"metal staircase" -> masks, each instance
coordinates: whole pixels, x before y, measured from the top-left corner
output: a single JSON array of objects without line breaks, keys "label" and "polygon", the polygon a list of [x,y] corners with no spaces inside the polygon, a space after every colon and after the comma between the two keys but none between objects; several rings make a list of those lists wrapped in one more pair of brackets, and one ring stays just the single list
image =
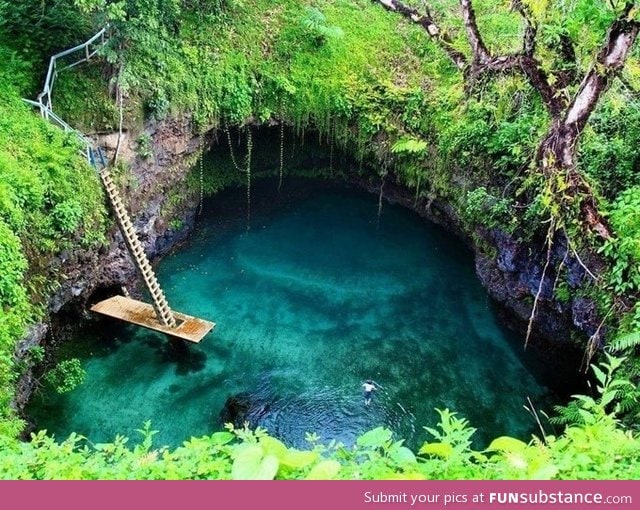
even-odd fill
[{"label": "metal staircase", "polygon": [[109,169],[105,167],[99,173],[102,182],[110,200],[115,217],[123,236],[129,252],[141,274],[153,300],[153,307],[159,321],[164,325],[171,328],[176,327],[176,321],[158,281],[135,230],[110,173]]}]

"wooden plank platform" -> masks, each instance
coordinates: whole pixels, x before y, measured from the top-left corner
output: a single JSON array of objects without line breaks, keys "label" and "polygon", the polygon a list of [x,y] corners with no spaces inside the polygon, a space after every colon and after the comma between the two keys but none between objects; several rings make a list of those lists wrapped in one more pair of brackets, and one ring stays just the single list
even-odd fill
[{"label": "wooden plank platform", "polygon": [[195,343],[199,343],[205,335],[215,327],[215,323],[173,311],[174,316],[178,325],[174,328],[166,327],[158,321],[152,305],[126,297],[117,295],[93,305],[90,310],[98,313],[134,324],[175,337]]}]

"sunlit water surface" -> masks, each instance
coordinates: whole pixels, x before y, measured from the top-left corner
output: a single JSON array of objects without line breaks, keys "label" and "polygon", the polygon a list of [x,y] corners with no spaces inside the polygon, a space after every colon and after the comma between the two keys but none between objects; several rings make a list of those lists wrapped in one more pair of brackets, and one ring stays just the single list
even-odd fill
[{"label": "sunlit water surface", "polygon": [[[326,442],[333,439],[352,445],[358,434],[380,425],[387,426],[414,448],[430,437],[422,426],[435,426],[439,418],[434,408],[455,410],[479,430],[474,437],[476,446],[486,446],[487,440],[505,434],[528,438],[535,422],[524,407],[528,395],[539,406],[547,405],[550,392],[526,369],[521,340],[500,326],[488,298],[476,278],[471,254],[456,240],[403,208],[386,204],[378,221],[377,198],[357,191],[320,189],[299,192],[286,200],[265,194],[263,204],[254,204],[249,232],[240,192],[225,194],[206,206],[188,246],[163,260],[157,272],[173,309],[215,321],[218,327],[199,344],[176,349],[163,335],[105,320],[80,334],[67,350],[82,358],[87,382],[62,397],[49,391],[34,399],[29,410],[39,428],[45,428],[62,439],[75,430],[95,443],[111,440],[119,433],[138,441],[138,430],[147,419],[158,431],[154,444],[177,446],[190,437],[222,429],[225,403],[231,395],[251,404],[243,417],[291,445],[305,446],[305,432],[315,432]],[[370,406],[364,406],[361,384],[369,377],[380,386]]]}]

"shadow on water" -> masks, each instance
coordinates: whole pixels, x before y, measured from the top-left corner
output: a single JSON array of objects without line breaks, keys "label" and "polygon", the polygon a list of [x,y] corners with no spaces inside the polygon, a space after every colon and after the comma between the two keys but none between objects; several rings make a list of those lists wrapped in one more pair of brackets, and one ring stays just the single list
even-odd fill
[{"label": "shadow on water", "polygon": [[191,373],[196,373],[206,368],[207,354],[195,346],[192,346],[183,341],[178,339],[168,338],[167,341],[161,349],[161,359],[163,363],[176,364],[175,374],[179,376]]},{"label": "shadow on water", "polygon": [[[522,351],[522,337],[503,328],[476,277],[471,255],[462,244],[403,208],[385,205],[378,226],[376,197],[350,190],[308,185],[294,187],[286,197],[277,194],[275,182],[267,181],[255,187],[251,229],[246,231],[243,189],[224,193],[207,204],[195,234],[183,250],[164,259],[157,274],[173,308],[217,323],[217,328],[198,345],[176,343],[156,333],[101,320],[94,327],[81,332],[68,349],[83,360],[87,381],[67,395],[46,394],[43,400],[34,399],[29,411],[39,425],[62,437],[74,430],[95,442],[112,440],[118,432],[139,440],[136,430],[148,419],[158,431],[157,444],[180,445],[185,439],[219,430],[224,422],[260,426],[287,443],[304,448],[306,433],[316,432],[324,442],[334,439],[351,445],[363,431],[382,425],[390,428],[414,449],[429,438],[422,426],[435,426],[439,418],[434,408],[455,410],[476,428],[475,445],[482,448],[493,437],[507,434],[527,439],[535,429],[535,422],[523,408],[528,395],[539,409],[549,409],[556,398],[542,379],[531,372],[530,354]],[[362,382],[370,377],[380,385],[370,406],[363,405]]]}]

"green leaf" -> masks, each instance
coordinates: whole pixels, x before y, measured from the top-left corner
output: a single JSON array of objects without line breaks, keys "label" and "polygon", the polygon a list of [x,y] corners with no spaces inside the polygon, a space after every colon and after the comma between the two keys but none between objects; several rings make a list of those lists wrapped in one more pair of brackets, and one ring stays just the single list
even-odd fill
[{"label": "green leaf", "polygon": [[279,466],[278,459],[273,455],[264,455],[264,451],[262,447],[258,445],[248,445],[240,449],[234,460],[232,468],[232,478],[235,480],[270,480],[274,478],[277,473]]},{"label": "green leaf", "polygon": [[278,472],[279,468],[279,461],[275,456],[271,455],[267,455],[261,462],[259,471],[255,479],[260,480],[270,480],[274,479]]},{"label": "green leaf", "polygon": [[311,451],[307,451],[289,450],[284,457],[280,459],[282,465],[292,469],[301,469],[306,467],[312,463],[318,458],[318,453]]},{"label": "green leaf", "polygon": [[578,412],[586,424],[591,424],[595,423],[595,418],[593,414],[583,409],[579,409]]},{"label": "green leaf", "polygon": [[559,471],[556,465],[550,464],[545,464],[541,466],[534,469],[529,469],[529,478],[533,480],[549,480],[554,478]]},{"label": "green leaf", "polygon": [[334,460],[325,460],[314,466],[305,479],[310,480],[327,480],[334,479],[337,473],[341,470],[341,464]]},{"label": "green leaf", "polygon": [[413,452],[409,448],[402,446],[397,448],[393,448],[389,453],[389,457],[398,464],[406,464],[410,463],[413,464],[417,462],[416,458]]},{"label": "green leaf", "polygon": [[447,458],[451,456],[453,452],[453,448],[450,444],[446,443],[424,443],[420,449],[418,453],[422,455],[433,455],[444,458]]},{"label": "green leaf", "polygon": [[386,447],[391,439],[392,435],[391,431],[382,427],[378,427],[365,433],[357,439],[357,445],[363,447],[376,448],[380,447],[381,448]]},{"label": "green leaf", "polygon": [[601,383],[603,386],[606,382],[607,377],[606,375],[598,366],[594,365],[592,365],[592,369],[596,378],[600,384]]},{"label": "green leaf", "polygon": [[603,393],[602,397],[600,401],[600,405],[603,407],[607,406],[610,403],[616,398],[617,392],[618,391],[608,391],[604,393]]},{"label": "green leaf", "polygon": [[500,436],[492,441],[486,450],[494,450],[513,453],[518,452],[522,452],[527,448],[527,444],[520,440],[507,436]]},{"label": "green leaf", "polygon": [[428,146],[426,142],[422,140],[418,140],[413,138],[401,138],[392,145],[391,150],[392,153],[394,153],[424,154]]},{"label": "green leaf", "polygon": [[209,440],[212,445],[222,445],[226,444],[230,442],[235,438],[234,434],[227,432],[216,432],[210,436]]},{"label": "green leaf", "polygon": [[280,460],[281,460],[287,455],[288,449],[286,445],[277,439],[269,436],[264,437],[260,438],[260,444],[266,454],[271,454],[275,456]]}]

